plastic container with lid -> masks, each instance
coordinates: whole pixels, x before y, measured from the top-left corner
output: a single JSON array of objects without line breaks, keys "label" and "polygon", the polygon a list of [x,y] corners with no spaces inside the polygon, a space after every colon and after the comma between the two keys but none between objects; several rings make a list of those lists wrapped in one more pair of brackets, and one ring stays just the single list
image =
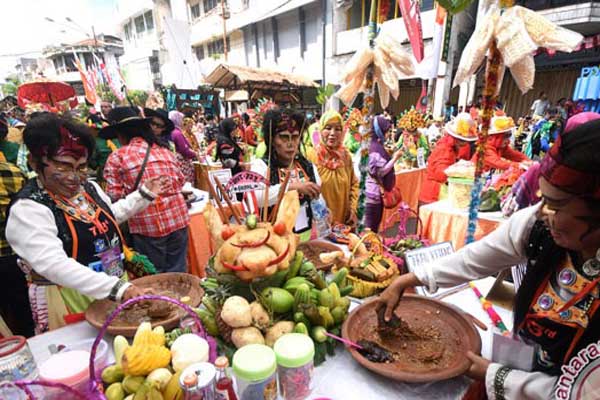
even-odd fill
[{"label": "plastic container with lid", "polygon": [[276,376],[277,364],[274,351],[268,346],[257,344],[251,344],[238,349],[234,355],[232,363],[238,390],[238,398],[241,400],[275,400],[277,397],[277,380]]},{"label": "plastic container with lid", "polygon": [[[58,353],[52,355],[50,358],[40,365],[40,379],[51,382],[61,383],[70,386],[70,387],[83,393],[87,390],[89,381],[89,364],[91,348],[95,339],[89,339],[70,344]],[[108,357],[108,345],[106,341],[101,340],[96,353],[95,361],[96,372],[98,376],[107,365]],[[61,389],[49,388],[45,388],[46,394],[45,400],[57,400],[65,398],[65,394]]]},{"label": "plastic container with lid", "polygon": [[13,336],[0,340],[0,382],[5,381],[28,380],[35,380],[38,376],[38,370],[35,361],[27,343],[26,338],[22,336]]},{"label": "plastic container with lid", "polygon": [[286,400],[299,400],[306,399],[309,395],[312,389],[312,380],[314,369],[313,359],[315,352],[314,344],[309,336],[297,333],[290,333],[282,336],[277,340],[274,346],[274,350],[278,366],[278,372],[280,392],[282,397]]}]

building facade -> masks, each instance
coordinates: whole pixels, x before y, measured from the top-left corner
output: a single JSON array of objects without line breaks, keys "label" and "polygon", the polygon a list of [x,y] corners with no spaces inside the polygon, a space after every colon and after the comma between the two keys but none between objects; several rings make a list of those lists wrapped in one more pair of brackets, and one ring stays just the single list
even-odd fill
[{"label": "building facade", "polygon": [[38,61],[38,73],[47,78],[69,83],[74,87],[78,96],[83,96],[84,92],[80,74],[75,64],[76,58],[80,61],[84,70],[92,66],[97,66],[100,62],[106,65],[113,64],[117,64],[117,59],[124,54],[122,42],[120,38],[110,35],[104,35],[100,34],[94,39],[88,39],[72,44],[63,44],[59,46],[54,46],[46,47],[42,52],[45,62]]}]

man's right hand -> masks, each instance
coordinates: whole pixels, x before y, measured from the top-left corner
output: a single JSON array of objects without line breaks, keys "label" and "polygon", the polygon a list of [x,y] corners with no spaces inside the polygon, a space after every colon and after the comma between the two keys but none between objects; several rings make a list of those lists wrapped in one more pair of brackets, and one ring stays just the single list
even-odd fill
[{"label": "man's right hand", "polygon": [[386,305],[385,320],[388,321],[392,318],[394,312],[398,305],[405,290],[410,287],[420,286],[422,283],[418,279],[413,272],[399,276],[379,297],[379,301]]}]

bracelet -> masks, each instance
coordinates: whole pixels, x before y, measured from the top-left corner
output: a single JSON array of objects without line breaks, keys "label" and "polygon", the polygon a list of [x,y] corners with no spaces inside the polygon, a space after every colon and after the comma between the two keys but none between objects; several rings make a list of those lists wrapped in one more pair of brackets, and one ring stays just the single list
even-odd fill
[{"label": "bracelet", "polygon": [[120,280],[119,279],[115,285],[114,285],[109,294],[108,299],[112,301],[118,301],[117,296],[120,290],[123,286],[127,284],[127,282]]},{"label": "bracelet", "polygon": [[154,201],[156,197],[147,189],[146,189],[144,185],[140,186],[138,190],[140,194],[142,197],[143,198],[149,201]]},{"label": "bracelet", "polygon": [[494,378],[494,392],[496,400],[505,400],[505,394],[504,383],[508,375],[512,370],[511,368],[505,366],[501,366],[497,371]]}]

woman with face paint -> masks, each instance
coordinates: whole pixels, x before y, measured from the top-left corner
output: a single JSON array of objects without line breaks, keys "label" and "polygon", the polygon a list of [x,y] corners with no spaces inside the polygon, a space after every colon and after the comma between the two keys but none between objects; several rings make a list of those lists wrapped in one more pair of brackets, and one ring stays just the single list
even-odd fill
[{"label": "woman with face paint", "polygon": [[466,354],[472,364],[467,374],[472,378],[484,380],[489,399],[554,399],[554,388],[562,368],[581,350],[600,339],[600,192],[600,115],[595,113],[582,113],[570,119],[564,133],[560,135],[540,165],[539,189],[542,199],[540,203],[517,212],[496,230],[481,240],[465,247],[453,254],[397,279],[381,296],[381,301],[387,305],[386,317],[390,318],[405,288],[424,285],[434,292],[437,287],[451,286],[495,274],[513,265],[527,263],[527,271],[515,297],[513,334],[527,345],[533,346],[535,360],[532,372],[517,370],[490,361],[471,353]]},{"label": "woman with face paint", "polygon": [[[297,190],[300,197],[300,211],[294,231],[301,234],[301,240],[309,240],[313,221],[310,201],[321,196],[321,180],[316,169],[299,151],[303,135],[307,129],[304,116],[289,110],[273,109],[266,112],[263,121],[262,130],[267,148],[267,154],[264,160],[255,160],[252,165],[251,170],[266,177],[270,166],[270,185],[268,203],[270,207],[275,205],[281,185],[287,174],[291,174],[286,191]],[[258,205],[263,205],[263,191],[256,191]]]},{"label": "woman with face paint", "polygon": [[162,178],[145,180],[139,189],[114,205],[97,184],[87,181],[88,161],[94,149],[94,139],[86,126],[48,113],[30,120],[25,129],[24,140],[30,153],[29,162],[37,173],[37,179],[30,180],[18,194],[9,208],[6,230],[7,240],[19,257],[31,283],[29,293],[37,333],[62,326],[69,322],[79,320],[77,314],[81,314],[94,299],[109,298],[119,302],[143,294],[142,290],[122,279],[126,277],[122,260],[123,245],[118,224],[147,207],[165,188]]}]

